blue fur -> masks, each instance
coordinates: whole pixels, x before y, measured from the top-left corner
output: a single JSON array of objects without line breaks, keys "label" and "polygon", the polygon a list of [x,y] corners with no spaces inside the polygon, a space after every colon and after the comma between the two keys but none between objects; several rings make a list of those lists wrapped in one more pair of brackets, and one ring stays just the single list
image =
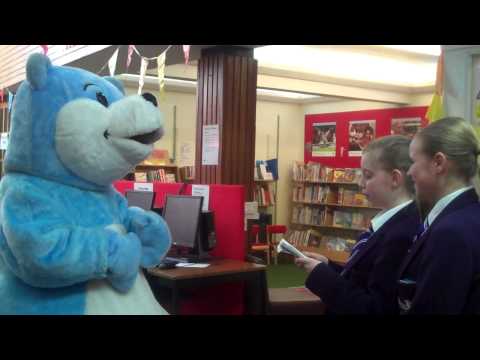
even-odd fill
[{"label": "blue fur", "polygon": [[[44,56],[36,54],[29,59],[27,66],[27,79],[19,88],[13,110],[9,146],[5,161],[5,174],[0,185],[0,314],[85,314],[87,281],[95,279],[106,279],[118,292],[126,292],[134,285],[140,265],[147,267],[157,264],[169,249],[171,242],[170,234],[165,222],[156,214],[135,208],[128,208],[125,198],[116,191],[112,185],[100,186],[75,175],[61,163],[55,149],[55,136],[56,116],[63,106],[74,99],[89,98],[96,101],[96,91],[100,89],[110,104],[123,98],[122,88],[108,80],[79,69],[51,66]],[[110,224],[122,224],[127,231],[124,235],[107,228]],[[88,82],[95,84],[90,91],[83,91],[83,85]]]},{"label": "blue fur", "polygon": [[[52,66],[47,69],[48,77],[40,90],[33,90],[29,80],[21,84],[16,95],[15,106],[13,106],[11,132],[9,138],[9,147],[5,160],[5,172],[19,172],[41,177],[65,184],[90,190],[105,191],[104,187],[92,183],[75,175],[62,164],[55,150],[55,137],[56,115],[65,104],[75,99],[82,98],[89,98],[96,101],[96,92],[100,90],[107,99],[110,104],[121,99],[123,95],[118,88],[108,81],[94,74],[80,69],[65,67]],[[88,87],[87,91],[82,90],[87,82],[97,85]],[[36,69],[35,79],[41,77],[37,74],[40,70]]]}]

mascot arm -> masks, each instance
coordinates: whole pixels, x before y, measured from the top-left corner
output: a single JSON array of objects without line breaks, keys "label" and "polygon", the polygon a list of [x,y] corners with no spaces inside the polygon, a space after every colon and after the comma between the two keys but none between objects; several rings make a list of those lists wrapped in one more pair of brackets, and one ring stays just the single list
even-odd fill
[{"label": "mascot arm", "polygon": [[102,227],[94,228],[88,228],[76,226],[63,216],[63,212],[52,205],[51,199],[47,199],[45,194],[18,189],[6,193],[3,202],[2,210],[3,216],[3,230],[7,244],[2,251],[9,268],[19,277],[30,285],[40,287],[59,287],[66,286],[92,279],[108,278],[113,287],[120,291],[126,291],[134,284],[138,271],[142,251],[140,242],[137,236],[132,233],[122,235]]},{"label": "mascot arm", "polygon": [[168,226],[161,216],[151,211],[145,211],[137,207],[127,207],[127,203],[124,197],[118,194],[118,199],[120,202],[120,208],[124,209],[123,223],[128,232],[135,233],[141,241],[142,249],[141,266],[147,268],[155,266],[159,264],[161,260],[165,257],[171,246],[172,241],[170,232]]}]

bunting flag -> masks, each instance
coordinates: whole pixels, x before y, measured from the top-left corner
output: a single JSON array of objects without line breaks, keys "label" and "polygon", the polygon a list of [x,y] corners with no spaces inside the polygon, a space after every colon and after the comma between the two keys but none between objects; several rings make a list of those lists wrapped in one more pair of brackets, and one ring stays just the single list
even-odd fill
[{"label": "bunting flag", "polygon": [[131,62],[132,56],[134,49],[134,45],[128,45],[127,60],[127,65],[126,63],[127,71],[129,67]]},{"label": "bunting flag", "polygon": [[480,119],[480,92],[479,92],[476,97],[476,117]]},{"label": "bunting flag", "polygon": [[158,73],[159,89],[160,101],[163,101],[165,97],[164,91],[165,81],[165,64],[166,52],[168,51],[164,51],[157,59]]},{"label": "bunting flag", "polygon": [[187,65],[189,61],[189,54],[191,45],[182,45],[183,47],[184,54],[185,60],[185,64]]},{"label": "bunting flag", "polygon": [[115,74],[116,65],[119,51],[118,47],[117,49],[113,54],[109,61],[108,60],[108,65],[110,73],[110,77],[111,75],[113,77]]},{"label": "bunting flag", "polygon": [[9,90],[8,93],[8,104],[7,106],[9,114],[11,112],[11,108],[13,104],[13,100],[14,96]]},{"label": "bunting flag", "polygon": [[444,117],[445,113],[443,103],[444,81],[444,55],[442,51],[439,57],[437,67],[436,79],[435,88],[435,92],[430,106],[427,111],[426,117],[430,123]]},{"label": "bunting flag", "polygon": [[141,60],[140,77],[139,82],[138,95],[142,95],[141,94],[144,84],[144,79],[148,65],[148,61],[146,58],[142,57]]},{"label": "bunting flag", "polygon": [[40,45],[42,48],[45,56],[46,54],[47,56],[48,50],[48,45]]}]

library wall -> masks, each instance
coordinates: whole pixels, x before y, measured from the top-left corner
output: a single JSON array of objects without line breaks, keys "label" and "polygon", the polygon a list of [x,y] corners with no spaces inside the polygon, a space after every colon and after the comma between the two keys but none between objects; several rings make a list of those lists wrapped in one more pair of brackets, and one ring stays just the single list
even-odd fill
[{"label": "library wall", "polygon": [[[403,107],[394,104],[388,103],[366,101],[354,100],[339,100],[341,101],[336,101],[312,104],[304,104],[303,109],[303,115],[311,114],[332,113],[338,112],[359,111],[363,110],[384,109],[399,107]],[[412,100],[407,106],[429,106],[433,96],[433,92],[431,93],[412,95]]]},{"label": "library wall", "polygon": [[[278,165],[279,177],[277,189],[276,223],[289,225],[291,217],[291,203],[292,195],[291,172],[294,161],[303,160],[304,154],[305,114],[311,114],[363,110],[389,108],[396,107],[391,104],[354,100],[350,101],[340,101],[317,104],[305,104],[285,103],[269,101],[258,101],[256,115],[256,141],[255,158],[260,161],[276,157],[277,130],[277,118],[280,117],[279,161]],[[155,146],[169,151],[171,157],[173,154],[173,129],[174,107],[176,105],[176,137],[176,163],[184,167],[191,164],[181,162],[181,146],[190,145],[193,157],[195,152],[196,97],[195,93],[166,92],[166,98],[162,109],[165,121],[166,134]],[[424,94],[416,96],[411,106],[428,105],[432,95]],[[137,88],[127,87],[126,94],[137,94]],[[150,91],[158,97],[158,90],[145,88],[144,91]],[[190,158],[193,166],[195,157]]]},{"label": "library wall", "polygon": [[294,161],[303,159],[304,137],[304,123],[303,119],[302,106],[297,104],[282,103],[263,101],[257,101],[256,126],[256,159],[260,160],[276,158],[277,129],[277,119],[279,116],[279,152],[278,157],[279,161],[278,165],[279,179],[277,183],[277,195],[276,218],[276,223],[287,225],[289,222],[291,211],[290,200],[292,195],[291,176],[291,168]]},{"label": "library wall", "polygon": [[[291,182],[290,175],[291,167],[294,161],[303,159],[304,133],[304,118],[301,105],[297,104],[266,101],[258,101],[256,108],[256,147],[255,156],[259,161],[276,157],[277,129],[277,117],[280,117],[280,138],[278,171],[280,180],[277,185],[277,212],[276,217],[277,223],[288,224],[290,216]],[[176,106],[176,139],[176,163],[183,167],[190,164],[179,164],[182,144],[191,144],[194,157],[195,151],[196,107],[196,95],[192,93],[166,92],[165,102],[162,106],[165,121],[166,135],[154,145],[158,148],[167,149],[173,156],[173,128],[174,106]],[[128,95],[136,94],[139,88],[127,87],[125,90]],[[143,91],[150,91],[158,98],[158,91],[147,87]],[[193,165],[195,158],[191,159]]]}]

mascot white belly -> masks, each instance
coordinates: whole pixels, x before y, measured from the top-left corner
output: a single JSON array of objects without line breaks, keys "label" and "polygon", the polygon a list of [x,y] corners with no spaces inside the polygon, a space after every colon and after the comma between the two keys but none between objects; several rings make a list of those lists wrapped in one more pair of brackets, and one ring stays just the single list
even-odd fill
[{"label": "mascot white belly", "polygon": [[[113,288],[108,281],[102,280],[90,280],[87,286],[86,303],[86,315],[115,315],[119,314],[126,315],[164,315],[168,314],[159,304],[155,298],[145,277],[142,270],[139,270],[138,276],[132,288],[126,293],[120,293]],[[120,224],[113,224],[108,227],[121,234],[127,233],[124,226]]]}]

